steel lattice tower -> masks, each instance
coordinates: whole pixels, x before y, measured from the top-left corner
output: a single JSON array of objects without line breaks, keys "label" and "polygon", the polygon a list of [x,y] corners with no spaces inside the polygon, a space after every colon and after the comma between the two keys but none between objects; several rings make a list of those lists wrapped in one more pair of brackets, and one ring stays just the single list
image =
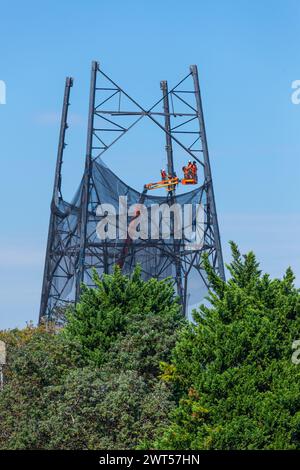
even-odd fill
[{"label": "steel lattice tower", "polygon": [[[50,319],[58,314],[61,308],[79,299],[82,282],[93,286],[92,271],[95,267],[99,274],[112,272],[114,265],[119,264],[124,272],[129,273],[137,263],[141,264],[144,279],[151,277],[162,278],[172,275],[182,304],[183,314],[187,313],[189,307],[199,301],[208,287],[202,261],[204,251],[208,253],[211,264],[216,272],[224,279],[224,268],[207,141],[197,67],[192,65],[187,75],[174,87],[169,90],[166,80],[160,83],[161,97],[150,109],[145,109],[102,71],[98,62],[92,62],[85,168],[80,186],[72,201],[68,202],[63,199],[61,188],[61,177],[70,95],[73,79],[68,76],[66,80],[53,193],[39,317]],[[149,196],[144,189],[141,193],[127,186],[103,161],[102,157],[123,136],[143,119],[149,119],[165,136],[165,146],[167,157],[168,175],[175,176],[176,149],[198,163],[199,171],[199,184],[197,188],[184,194],[177,195],[174,189],[165,196]],[[98,240],[96,228],[101,216],[97,211],[99,204],[108,202],[116,205],[118,196],[127,196],[132,203],[143,204],[147,207],[154,203],[201,205],[204,209],[203,232],[203,241],[198,248],[188,250],[185,239],[179,239],[171,232],[169,240],[129,240],[126,236],[119,240]],[[135,218],[125,215],[129,223]]]}]

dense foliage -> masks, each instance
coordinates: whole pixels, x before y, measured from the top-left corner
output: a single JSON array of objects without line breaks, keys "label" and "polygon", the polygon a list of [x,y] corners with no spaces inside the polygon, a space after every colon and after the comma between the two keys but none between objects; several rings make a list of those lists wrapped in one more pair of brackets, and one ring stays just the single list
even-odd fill
[{"label": "dense foliage", "polygon": [[206,261],[206,268],[212,288],[209,297],[210,307],[202,306],[195,315],[195,323],[184,328],[176,345],[171,363],[163,365],[163,379],[172,384],[178,397],[177,407],[172,411],[172,421],[161,438],[156,441],[156,447],[166,449],[300,449],[300,367],[292,363],[292,343],[300,337],[300,291],[294,287],[294,276],[289,268],[282,280],[271,280],[268,275],[262,275],[252,252],[242,258],[236,245],[232,243],[233,262],[228,266],[232,278],[226,283],[219,279]]},{"label": "dense foliage", "polygon": [[124,276],[118,267],[112,275],[94,276],[96,289],[84,287],[80,303],[67,313],[66,325],[59,329],[50,325],[0,332],[0,340],[7,342],[8,362],[4,369],[5,385],[0,394],[0,449],[118,449],[147,448],[184,450],[209,449],[300,449],[300,366],[292,362],[292,343],[300,338],[300,292],[295,288],[293,272],[289,269],[281,280],[262,275],[253,252],[242,257],[236,245],[231,243],[233,259],[228,268],[232,277],[226,283],[215,274],[205,258],[204,262],[211,288],[207,303],[194,312],[194,324],[183,321],[171,280],[142,282],[139,268],[130,276]]},{"label": "dense foliage", "polygon": [[0,338],[7,343],[9,360],[5,372],[5,388],[0,394],[0,449],[122,449],[135,447],[142,441],[153,439],[156,431],[167,423],[169,412],[172,406],[172,397],[166,385],[158,379],[159,362],[168,360],[175,341],[177,329],[183,322],[178,303],[174,298],[172,283],[168,281],[142,281],[138,268],[131,277],[123,276],[118,268],[114,274],[100,279],[95,275],[96,289],[85,288],[80,303],[69,313],[67,326],[58,332],[49,326],[36,328],[30,326],[21,331],[1,332]]}]

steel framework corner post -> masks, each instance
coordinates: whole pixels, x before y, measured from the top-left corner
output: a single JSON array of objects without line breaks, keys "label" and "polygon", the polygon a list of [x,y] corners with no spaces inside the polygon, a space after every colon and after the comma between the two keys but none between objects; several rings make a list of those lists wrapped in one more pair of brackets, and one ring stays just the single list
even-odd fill
[{"label": "steel framework corner post", "polygon": [[61,192],[62,178],[62,166],[64,149],[66,145],[65,140],[66,131],[68,128],[67,117],[68,119],[68,111],[70,103],[69,101],[70,97],[70,90],[73,85],[73,77],[66,77],[63,102],[58,147],[55,174],[51,204],[51,208],[46,252],[45,261],[43,280],[41,299],[39,317],[39,323],[44,316],[45,316],[49,294],[51,278],[50,267],[51,263],[52,249],[56,231],[56,213],[59,200],[62,196]]},{"label": "steel framework corner post", "polygon": [[53,200],[57,206],[60,197],[62,196],[61,191],[61,175],[63,160],[63,156],[65,145],[66,147],[65,138],[66,130],[68,129],[68,125],[67,121],[68,111],[70,103],[69,101],[70,95],[70,90],[73,85],[73,77],[66,77],[63,106],[62,110],[60,131],[59,140],[57,159],[55,174],[54,188],[53,193]]},{"label": "steel framework corner post", "polygon": [[161,81],[160,84],[161,89],[163,93],[163,108],[165,116],[166,144],[166,148],[168,164],[168,175],[174,176],[174,170],[173,153],[171,133],[170,114],[169,107],[168,86],[167,81]]},{"label": "steel framework corner post", "polygon": [[[173,151],[171,121],[170,116],[169,97],[168,84],[165,80],[160,82],[160,87],[162,91],[163,95],[163,108],[165,123],[165,128],[166,148],[168,167],[168,176],[174,177],[175,173],[174,168]],[[174,251],[175,259],[176,279],[177,292],[181,301],[183,313],[185,316],[185,307],[183,299],[182,273],[182,269],[180,257],[180,240],[176,240],[174,237]],[[174,191],[170,191],[169,194],[171,204],[176,203],[175,188]]]},{"label": "steel framework corner post", "polygon": [[225,280],[225,275],[222,251],[218,221],[215,200],[212,177],[211,170],[208,147],[202,102],[199,81],[198,70],[196,65],[191,65],[190,70],[193,78],[198,120],[199,121],[200,137],[202,142],[204,165],[204,169],[205,181],[207,185],[207,193],[209,212],[211,216],[214,233],[214,238],[216,247],[216,251],[219,273],[221,278]]},{"label": "steel framework corner post", "polygon": [[92,164],[93,137],[94,129],[95,102],[97,75],[99,68],[99,63],[95,61],[92,62],[90,89],[89,106],[88,121],[87,138],[86,151],[85,168],[81,201],[81,209],[79,225],[80,243],[79,247],[78,262],[76,280],[76,294],[75,303],[79,300],[81,288],[81,285],[84,279],[86,247],[86,241],[88,218],[91,174]]}]

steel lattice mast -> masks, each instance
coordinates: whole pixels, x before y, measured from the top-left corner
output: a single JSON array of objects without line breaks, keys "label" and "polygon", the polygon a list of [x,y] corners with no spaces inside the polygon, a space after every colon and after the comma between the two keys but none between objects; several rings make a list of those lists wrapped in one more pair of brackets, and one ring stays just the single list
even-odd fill
[{"label": "steel lattice mast", "polygon": [[[169,94],[168,89],[168,84],[165,80],[160,82],[160,86],[163,94],[163,108],[165,124],[166,151],[167,155],[167,161],[168,173],[171,177],[175,176],[174,168],[173,149],[171,131],[172,133],[170,114]],[[177,292],[183,305],[183,296],[182,273],[182,269],[180,253],[180,247],[181,241],[174,238],[173,247],[174,245],[175,263],[175,267],[176,273],[175,280],[177,288]],[[176,188],[174,190],[169,192],[170,203],[172,204],[176,203],[176,198],[175,194]]]},{"label": "steel lattice mast", "polygon": [[63,155],[66,144],[65,139],[66,131],[69,127],[67,122],[71,87],[73,86],[73,78],[67,76],[65,83],[65,87],[62,111],[57,157],[51,207],[46,254],[42,290],[40,308],[40,319],[44,316],[46,311],[49,297],[51,294],[51,284],[55,275],[55,268],[58,262],[60,264],[60,257],[55,246],[55,239],[58,228],[59,222],[57,218],[58,212],[59,200],[62,199],[62,192],[61,188],[62,184],[62,176],[61,176],[63,160]]},{"label": "steel lattice mast", "polygon": [[207,141],[206,131],[201,97],[200,90],[197,66],[193,64],[190,68],[194,83],[195,96],[197,109],[197,115],[199,123],[199,132],[202,145],[204,160],[204,169],[205,181],[207,185],[208,198],[207,201],[207,208],[208,218],[210,221],[214,235],[216,253],[213,266],[216,267],[218,262],[218,269],[222,278],[225,279],[224,265],[223,260],[219,228],[215,200],[212,177],[210,163]]},{"label": "steel lattice mast", "polygon": [[[101,70],[98,62],[92,62],[85,168],[80,188],[71,203],[64,201],[61,195],[61,171],[70,91],[73,81],[69,77],[66,82],[54,187],[51,210],[40,313],[40,321],[43,317],[52,318],[67,304],[78,301],[82,283],[93,286],[92,271],[93,267],[100,273],[110,273],[116,263],[126,272],[130,272],[138,261],[142,266],[142,271],[145,278],[154,277],[163,278],[172,273],[182,303],[183,313],[187,312],[189,300],[189,284],[191,276],[197,274],[200,282],[207,287],[207,282],[203,266],[203,252],[208,253],[211,264],[216,272],[224,279],[224,268],[207,141],[197,67],[191,66],[188,74],[174,87],[169,90],[167,81],[161,81],[162,96],[149,110],[143,107]],[[120,193],[128,194],[139,203],[151,204],[145,190],[139,194],[124,183],[103,164],[102,156],[129,131],[143,119],[148,119],[165,134],[166,150],[169,175],[175,176],[176,149],[186,154],[189,159],[196,160],[203,174],[200,187],[184,196],[175,194],[175,189],[169,192],[165,200],[169,205],[175,202],[181,204],[188,199],[203,205],[205,214],[203,242],[200,248],[190,251],[186,249],[184,240],[177,240],[174,236],[170,242],[162,240],[139,240],[138,242],[99,240],[96,235],[96,226],[99,219],[97,208],[109,196],[114,202],[114,185],[120,187]]]}]

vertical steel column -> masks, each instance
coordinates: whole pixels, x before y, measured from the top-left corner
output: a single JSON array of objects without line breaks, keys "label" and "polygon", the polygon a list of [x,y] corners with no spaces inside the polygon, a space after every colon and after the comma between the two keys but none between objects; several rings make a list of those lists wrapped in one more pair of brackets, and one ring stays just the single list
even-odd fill
[{"label": "vertical steel column", "polygon": [[[175,173],[174,168],[173,152],[171,130],[171,125],[169,103],[168,86],[167,81],[161,81],[160,85],[163,95],[163,108],[165,120],[165,125],[166,147],[168,166],[168,176],[174,177]],[[176,271],[176,278],[177,292],[180,298],[182,305],[183,311],[184,316],[185,314],[185,307],[183,301],[182,273],[182,268],[180,258],[180,245],[181,241],[174,238],[175,267]],[[176,203],[175,193],[175,189],[169,192],[170,200],[171,204]],[[173,229],[170,233],[174,232],[174,220],[172,224]]]},{"label": "vertical steel column", "polygon": [[168,87],[167,81],[160,81],[160,87],[163,93],[163,107],[165,118],[165,128],[167,132],[165,133],[166,137],[166,147],[168,166],[168,174],[173,178],[174,174],[173,151],[172,146],[171,129],[170,118],[169,104]]},{"label": "vertical steel column", "polygon": [[219,272],[221,278],[225,280],[225,275],[219,229],[213,186],[210,163],[207,141],[202,102],[199,83],[198,70],[196,65],[191,65],[190,68],[194,83],[194,87],[198,118],[200,130],[200,136],[202,144],[204,163],[204,170],[205,180],[207,185],[208,209],[211,215],[215,241]]},{"label": "vertical steel column", "polygon": [[54,182],[51,206],[47,245],[44,270],[42,291],[39,318],[39,322],[45,314],[48,300],[51,278],[50,268],[51,260],[51,248],[55,237],[56,217],[55,213],[59,202],[59,198],[61,198],[61,185],[62,179],[61,174],[65,144],[65,135],[68,128],[67,119],[69,106],[70,90],[73,85],[73,77],[66,77],[61,119],[59,139]]},{"label": "vertical steel column", "polygon": [[73,78],[69,77],[66,78],[65,89],[63,107],[62,111],[60,132],[58,149],[56,169],[55,174],[55,178],[53,195],[53,199],[56,205],[58,204],[59,197],[61,197],[61,172],[63,160],[63,154],[65,146],[66,146],[65,139],[66,130],[68,129],[67,119],[69,106],[70,89],[73,85]]},{"label": "vertical steel column", "polygon": [[92,65],[91,74],[90,91],[89,106],[88,125],[87,136],[86,153],[85,168],[82,192],[81,201],[81,211],[79,225],[80,242],[79,249],[77,270],[76,277],[76,294],[75,301],[77,302],[80,296],[81,284],[84,279],[86,248],[86,240],[88,219],[90,188],[90,183],[92,164],[93,137],[94,129],[95,102],[96,86],[97,72],[99,68],[99,63],[93,60]]}]

